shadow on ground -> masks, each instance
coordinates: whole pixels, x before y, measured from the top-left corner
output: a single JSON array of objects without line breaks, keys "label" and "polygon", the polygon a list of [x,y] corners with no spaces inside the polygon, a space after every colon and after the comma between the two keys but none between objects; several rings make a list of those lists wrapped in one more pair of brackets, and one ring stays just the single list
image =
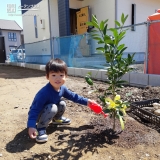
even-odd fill
[{"label": "shadow on ground", "polygon": [[[97,153],[98,153],[97,147],[102,148],[106,147],[106,143],[111,145],[114,143],[114,139],[116,139],[119,137],[118,134],[113,134],[113,130],[109,129],[107,129],[99,133],[92,133],[93,129],[94,131],[94,126],[86,125],[81,126],[77,128],[72,127],[68,126],[58,127],[54,127],[50,125],[47,129],[47,134],[49,135],[54,133],[54,144],[56,145],[50,145],[50,149],[51,153],[45,153],[33,155],[34,159],[46,159],[47,157],[51,157],[52,159],[63,160],[70,158],[73,159],[79,159],[82,155],[82,153],[92,152],[92,154]],[[17,134],[12,141],[9,142],[6,146],[6,150],[11,153],[23,152],[24,150],[28,150],[30,149],[36,144],[34,140],[31,140],[28,136],[27,129],[24,129],[24,130]],[[33,158],[29,158],[26,160],[30,160]],[[67,130],[67,135],[64,131],[66,132]],[[60,147],[63,146],[63,149]],[[87,131],[91,130],[91,132]]]},{"label": "shadow on ground", "polygon": [[9,79],[20,79],[34,77],[40,77],[45,76],[45,72],[43,71],[31,69],[19,67],[13,66],[0,65],[0,78]]},{"label": "shadow on ground", "polygon": [[35,145],[35,141],[29,138],[28,133],[28,132],[27,128],[23,130],[15,136],[13,140],[8,143],[7,142],[6,149],[7,151],[11,153],[22,152],[25,150],[29,150],[31,148]]},{"label": "shadow on ground", "polygon": [[[114,140],[118,138],[120,133],[114,133],[112,129],[106,129],[98,133],[95,133],[93,125],[82,125],[84,126],[80,126],[77,128],[66,126],[61,127],[57,127],[49,126],[47,130],[47,135],[52,134],[56,129],[55,138],[57,139],[54,144],[56,145],[50,145],[50,149],[52,152],[53,153],[49,155],[53,158],[52,159],[62,160],[72,159],[78,159],[81,157],[82,157],[83,152],[85,153],[90,152],[93,154],[98,152],[97,148],[105,148],[107,143],[108,144],[111,145],[115,143]],[[47,155],[41,154],[43,155],[39,155],[38,159],[39,158]],[[65,133],[63,132],[67,130],[71,132],[67,133]],[[65,146],[63,150],[61,147],[61,146]]]}]

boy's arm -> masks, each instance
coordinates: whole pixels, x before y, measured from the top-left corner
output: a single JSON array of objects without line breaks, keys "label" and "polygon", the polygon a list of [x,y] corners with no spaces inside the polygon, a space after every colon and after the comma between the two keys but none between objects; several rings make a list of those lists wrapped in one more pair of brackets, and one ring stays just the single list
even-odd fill
[{"label": "boy's arm", "polygon": [[46,96],[43,96],[42,94],[40,95],[36,95],[30,108],[30,110],[28,114],[28,118],[27,127],[30,128],[36,128],[36,124],[38,117],[44,106],[46,102]]},{"label": "boy's arm", "polygon": [[87,105],[92,101],[90,100],[89,99],[79,95],[74,92],[71,91],[65,87],[64,88],[64,93],[63,97],[76,103],[78,103],[83,105]]}]

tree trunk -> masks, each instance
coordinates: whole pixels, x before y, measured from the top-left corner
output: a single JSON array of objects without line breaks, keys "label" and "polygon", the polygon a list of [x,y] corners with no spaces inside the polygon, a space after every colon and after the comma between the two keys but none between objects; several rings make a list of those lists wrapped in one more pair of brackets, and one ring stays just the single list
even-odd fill
[{"label": "tree trunk", "polygon": [[113,131],[115,131],[115,118],[116,120],[115,110],[113,113]]}]

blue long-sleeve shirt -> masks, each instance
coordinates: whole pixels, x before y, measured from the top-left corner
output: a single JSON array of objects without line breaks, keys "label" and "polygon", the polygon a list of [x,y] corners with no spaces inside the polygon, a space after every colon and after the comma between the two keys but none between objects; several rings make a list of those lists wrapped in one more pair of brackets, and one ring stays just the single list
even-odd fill
[{"label": "blue long-sleeve shirt", "polygon": [[50,83],[49,83],[41,89],[36,95],[34,99],[30,108],[29,114],[28,117],[27,127],[31,127],[35,128],[36,126],[36,122],[40,113],[47,104],[57,104],[59,103],[61,98],[63,97],[76,103],[82,104],[83,105],[87,105],[88,99],[81,96],[71,91],[64,86],[61,86],[60,91],[58,92],[55,90],[54,89]]}]

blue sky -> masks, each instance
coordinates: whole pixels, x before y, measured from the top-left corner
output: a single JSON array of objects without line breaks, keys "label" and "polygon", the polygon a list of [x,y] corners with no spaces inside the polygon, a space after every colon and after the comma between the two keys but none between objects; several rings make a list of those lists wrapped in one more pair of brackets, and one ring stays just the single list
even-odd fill
[{"label": "blue sky", "polygon": [[[3,2],[1,2],[0,7],[0,19],[13,20],[15,20],[21,28],[23,28],[22,21],[21,11],[18,11],[18,8],[21,4],[21,0],[3,0]],[[8,13],[7,10],[8,9],[12,8],[10,6],[10,4],[14,4],[16,6],[12,7],[17,9],[13,12],[11,11],[9,11],[13,13]]]}]

